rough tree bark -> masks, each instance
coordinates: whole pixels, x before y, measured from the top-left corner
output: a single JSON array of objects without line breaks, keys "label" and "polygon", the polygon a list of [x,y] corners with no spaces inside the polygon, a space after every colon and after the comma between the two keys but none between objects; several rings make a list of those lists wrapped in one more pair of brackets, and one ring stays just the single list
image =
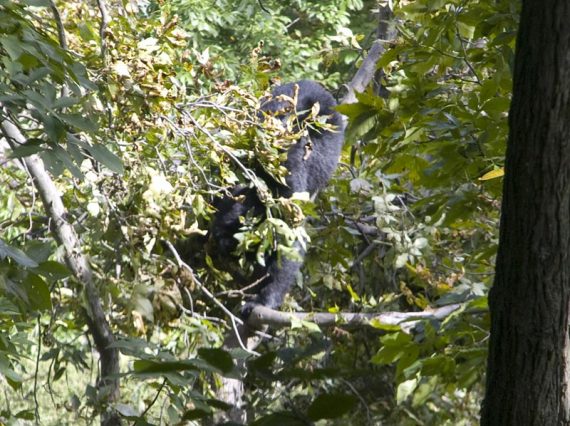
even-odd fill
[{"label": "rough tree bark", "polygon": [[495,282],[489,297],[491,325],[486,394],[482,409],[482,425],[570,425],[569,377],[570,373],[569,315],[570,307],[570,20],[570,2],[566,0],[524,0],[523,4],[515,58],[513,97],[509,117],[510,132],[507,150],[499,249],[497,259]]}]

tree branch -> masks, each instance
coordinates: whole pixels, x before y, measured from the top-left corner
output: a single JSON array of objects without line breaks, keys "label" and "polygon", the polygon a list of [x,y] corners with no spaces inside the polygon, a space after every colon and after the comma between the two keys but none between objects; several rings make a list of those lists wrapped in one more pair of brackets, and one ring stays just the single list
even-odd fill
[{"label": "tree branch", "polygon": [[[56,5],[54,0],[49,0],[49,4],[55,21],[57,30],[59,43],[62,49],[68,51],[68,46],[66,37],[65,30],[61,17],[60,13]],[[66,85],[62,85],[61,94],[63,97],[67,97],[69,95],[69,91]]]},{"label": "tree branch", "polygon": [[[43,202],[44,208],[51,219],[52,229],[58,242],[63,246],[65,262],[79,283],[83,285],[87,303],[91,332],[101,359],[101,377],[97,388],[105,395],[103,399],[110,403],[119,400],[119,352],[117,348],[111,347],[115,339],[105,315],[87,258],[82,251],[80,242],[73,227],[66,219],[66,212],[59,192],[53,181],[47,172],[41,159],[36,154],[23,159]],[[0,125],[3,134],[12,146],[25,144],[26,139],[17,126],[6,119]],[[101,424],[106,425],[115,425],[120,424],[120,420],[116,412],[109,410],[101,416]]]},{"label": "tree branch", "polygon": [[463,304],[452,304],[426,311],[420,312],[394,312],[372,313],[308,313],[300,312],[288,313],[274,310],[264,306],[258,305],[252,311],[247,321],[247,325],[253,328],[259,328],[263,326],[270,326],[276,328],[291,327],[293,319],[312,322],[323,328],[333,326],[342,326],[350,328],[370,325],[370,321],[375,320],[386,325],[396,325],[401,327],[404,331],[409,332],[420,320],[433,319],[442,320],[460,308]]},{"label": "tree branch", "polygon": [[107,43],[106,39],[107,33],[107,28],[109,24],[110,20],[107,7],[105,0],[97,0],[97,5],[101,15],[100,29],[99,32],[100,33],[101,49],[100,55],[103,60],[104,65],[106,65],[108,61],[107,54]]},{"label": "tree branch", "polygon": [[363,92],[375,76],[377,68],[376,64],[385,51],[384,43],[391,43],[396,36],[393,30],[392,17],[392,11],[389,5],[379,7],[379,23],[377,31],[377,38],[370,48],[366,57],[352,79],[347,85],[348,93],[342,99],[340,103],[343,104],[355,103],[357,100],[354,92]]}]

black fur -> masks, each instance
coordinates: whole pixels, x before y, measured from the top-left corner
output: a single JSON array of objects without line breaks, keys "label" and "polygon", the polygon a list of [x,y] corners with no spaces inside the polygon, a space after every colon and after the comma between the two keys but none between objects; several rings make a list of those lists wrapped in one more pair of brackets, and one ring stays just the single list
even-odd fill
[{"label": "black fur", "polygon": [[[289,173],[286,179],[286,186],[262,174],[270,189],[278,196],[289,197],[296,192],[307,192],[312,196],[325,187],[337,165],[343,143],[343,122],[341,116],[333,108],[337,105],[332,95],[315,81],[303,80],[296,83],[285,84],[274,89],[270,98],[262,100],[261,110],[265,114],[269,114],[285,119],[296,111],[300,122],[306,119],[314,104],[318,102],[320,107],[319,116],[327,116],[326,122],[334,126],[336,130],[332,131],[309,127],[308,136],[303,137],[288,150],[285,166]],[[240,218],[249,214],[258,217],[264,217],[265,207],[259,199],[255,187],[237,186],[230,190],[231,196],[226,196],[218,200],[215,204],[217,212],[211,225],[209,235],[210,243],[215,249],[217,258],[227,257],[237,248],[237,241],[234,236],[241,228]],[[273,308],[278,308],[292,285],[302,264],[283,256],[278,260],[275,253],[266,260],[266,267],[259,266],[249,280],[253,282],[261,279],[256,297],[253,301],[247,303],[242,310],[242,315],[247,316],[255,304],[261,304]],[[292,112],[291,103],[278,96],[282,95],[293,98],[298,85],[297,104]],[[299,246],[295,246],[301,256],[305,254]]]}]

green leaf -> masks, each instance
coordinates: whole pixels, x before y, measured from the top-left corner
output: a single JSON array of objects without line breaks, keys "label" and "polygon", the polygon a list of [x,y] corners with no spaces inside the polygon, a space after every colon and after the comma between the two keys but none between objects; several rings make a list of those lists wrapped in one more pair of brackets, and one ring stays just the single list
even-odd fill
[{"label": "green leaf", "polygon": [[381,322],[378,318],[374,318],[369,322],[372,327],[382,330],[389,331],[401,331],[401,327],[400,325],[392,324],[388,324]]},{"label": "green leaf", "polygon": [[47,115],[38,111],[41,121],[43,122],[46,133],[50,140],[55,143],[58,143],[62,140],[66,133],[65,127],[61,121],[57,118],[50,115]]},{"label": "green leaf", "polygon": [[16,414],[15,415],[16,418],[25,420],[32,421],[35,419],[35,411],[31,409],[27,409],[20,411]]},{"label": "green leaf", "polygon": [[55,100],[53,104],[53,108],[56,109],[63,108],[67,108],[75,105],[79,103],[80,99],[72,97],[67,97],[63,96]]},{"label": "green leaf", "polygon": [[66,370],[66,368],[64,367],[60,367],[60,368],[56,370],[53,376],[53,379],[52,379],[54,382],[61,378],[65,372]]},{"label": "green leaf", "polygon": [[88,147],[87,148],[91,155],[99,162],[108,168],[112,171],[118,174],[123,174],[124,170],[123,165],[121,159],[114,154],[101,144],[96,144]]},{"label": "green leaf", "polygon": [[504,176],[504,168],[499,168],[488,172],[479,178],[480,181],[484,181],[493,179]]},{"label": "green leaf", "polygon": [[136,360],[133,364],[133,368],[136,373],[161,373],[182,371],[197,370],[198,368],[190,360],[186,361],[163,361],[141,360]]},{"label": "green leaf", "polygon": [[301,324],[304,327],[308,330],[312,332],[318,333],[322,333],[322,331],[320,327],[315,323],[310,321],[302,321]]},{"label": "green leaf", "polygon": [[234,368],[234,364],[231,355],[226,351],[222,349],[216,348],[199,348],[198,351],[198,355],[209,364],[214,367],[219,369],[224,373],[228,373]]},{"label": "green leaf", "polygon": [[195,409],[187,411],[186,411],[182,417],[182,420],[186,421],[190,421],[200,419],[205,417],[211,414],[211,410],[204,409],[202,408],[198,408],[200,409]]},{"label": "green leaf", "polygon": [[0,297],[0,315],[9,316],[13,316],[20,315],[20,312],[17,306],[9,300],[3,297]]},{"label": "green leaf", "polygon": [[91,133],[95,132],[98,128],[97,124],[93,121],[85,117],[80,114],[73,114],[59,113],[57,116],[64,122],[72,127],[86,132]]},{"label": "green leaf", "polygon": [[34,272],[47,277],[54,280],[63,279],[70,276],[71,274],[68,268],[63,264],[59,262],[53,261],[47,261],[40,263],[38,267],[34,269]]},{"label": "green leaf", "polygon": [[328,419],[339,418],[351,410],[357,404],[357,398],[352,395],[342,394],[324,394],[318,396],[309,407],[307,415],[313,420]]},{"label": "green leaf", "polygon": [[386,365],[390,364],[396,361],[400,358],[405,354],[405,348],[397,347],[384,346],[371,358],[371,362],[375,364]]},{"label": "green leaf", "polygon": [[47,0],[23,0],[23,3],[29,5],[29,6],[40,7],[48,7],[50,6],[50,2]]},{"label": "green leaf", "polygon": [[421,371],[423,376],[442,376],[444,377],[454,375],[456,365],[454,359],[450,357],[443,355],[437,355],[425,360],[424,359]]},{"label": "green leaf", "polygon": [[510,99],[501,97],[494,97],[484,104],[483,109],[484,111],[493,116],[497,116],[499,114],[505,114],[508,112],[510,104]]},{"label": "green leaf", "polygon": [[81,38],[85,41],[89,41],[96,40],[96,33],[93,29],[90,22],[81,22],[77,24]]},{"label": "green leaf", "polygon": [[377,68],[381,68],[386,66],[391,62],[397,60],[400,53],[397,49],[389,49],[383,53],[380,59],[378,60],[377,64]]},{"label": "green leaf", "polygon": [[416,389],[413,393],[412,405],[415,407],[418,407],[424,404],[429,398],[433,396],[434,392],[437,392],[437,387],[440,382],[439,377],[435,376],[428,380],[421,383]]},{"label": "green leaf", "polygon": [[3,47],[5,51],[10,57],[13,62],[17,61],[19,57],[22,53],[22,42],[16,36],[12,35],[4,36],[0,39],[0,43]]},{"label": "green leaf", "polygon": [[396,399],[398,404],[402,403],[413,393],[416,388],[417,384],[417,379],[412,379],[403,382],[398,385]]},{"label": "green leaf", "polygon": [[29,74],[27,84],[28,86],[38,80],[40,80],[44,78],[50,74],[50,69],[46,67],[40,67],[35,69]]},{"label": "green leaf", "polygon": [[5,259],[3,258],[9,257],[17,263],[22,266],[26,267],[33,268],[38,266],[38,264],[24,253],[24,252],[17,248],[7,245],[4,241],[0,239],[0,259]]},{"label": "green leaf", "polygon": [[487,296],[482,296],[484,297],[479,297],[468,302],[466,309],[475,309],[488,310],[488,300]]},{"label": "green leaf", "polygon": [[10,153],[9,158],[17,159],[18,158],[28,157],[46,149],[42,140],[38,139],[31,139],[24,144],[17,147]]},{"label": "green leaf", "polygon": [[79,168],[73,160],[73,158],[59,145],[55,145],[52,150],[48,151],[48,153],[52,153],[72,174],[75,178],[79,179],[83,179],[83,174]]},{"label": "green leaf", "polygon": [[27,97],[27,101],[31,103],[37,110],[45,113],[50,108],[51,104],[50,100],[42,94],[34,90],[26,90],[22,93]]},{"label": "green leaf", "polygon": [[272,367],[277,356],[276,352],[268,352],[258,357],[250,359],[247,364],[248,365],[248,369],[262,371],[267,371]]},{"label": "green leaf", "polygon": [[385,345],[372,357],[371,362],[382,365],[386,364],[390,364],[405,356],[409,350],[410,344],[412,340],[412,337],[403,332],[397,332],[395,333],[391,333],[381,338],[381,342]]},{"label": "green leaf", "polygon": [[34,310],[42,311],[51,309],[52,306],[49,288],[46,282],[38,275],[29,273],[22,283],[25,290],[29,305]]},{"label": "green leaf", "polygon": [[301,419],[297,416],[291,413],[285,412],[278,412],[260,418],[256,420],[252,423],[252,426],[306,426],[307,422]]},{"label": "green leaf", "polygon": [[115,409],[123,416],[129,418],[135,419],[140,415],[134,406],[119,403],[114,405]]}]

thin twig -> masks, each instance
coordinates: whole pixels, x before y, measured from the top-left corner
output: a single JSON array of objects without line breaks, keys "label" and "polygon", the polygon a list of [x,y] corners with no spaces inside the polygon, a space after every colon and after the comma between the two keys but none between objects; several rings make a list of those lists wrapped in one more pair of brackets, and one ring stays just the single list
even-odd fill
[{"label": "thin twig", "polygon": [[192,165],[198,169],[202,177],[207,185],[212,188],[217,189],[222,189],[221,187],[214,184],[210,182],[205,172],[201,166],[197,162],[194,157],[192,148],[188,141],[188,134],[191,133],[182,129],[178,126],[169,118],[165,116],[161,116],[170,126],[171,130],[178,134],[182,137]]},{"label": "thin twig", "polygon": [[[50,8],[52,12],[56,25],[57,29],[59,43],[61,48],[66,51],[68,50],[68,46],[63,23],[58,9],[54,1],[55,0],[49,0]],[[65,97],[69,96],[69,90],[65,83],[65,79],[62,85],[61,92],[61,96]]]},{"label": "thin twig", "polygon": [[228,290],[221,292],[217,293],[216,296],[228,296],[236,294],[244,295],[246,294],[245,292],[250,289],[255,287],[261,283],[264,280],[269,277],[269,276],[268,272],[261,277],[250,284],[246,285],[246,286],[236,290]]},{"label": "thin twig", "polygon": [[357,397],[361,402],[361,404],[365,407],[366,411],[366,415],[368,422],[368,424],[372,424],[372,419],[369,406],[363,396],[358,391],[349,381],[345,379],[341,379],[341,382],[345,384]]},{"label": "thin twig", "polygon": [[[140,418],[144,418],[144,417],[155,403],[157,400],[162,390],[165,386],[167,381],[166,379],[163,379],[163,381],[154,398],[144,411],[139,417]],[[137,423],[136,420],[133,424],[133,425]]]},{"label": "thin twig", "polygon": [[35,417],[36,423],[40,423],[39,405],[37,397],[37,391],[39,368],[41,348],[41,325],[40,316],[38,313],[37,318],[38,336],[37,351],[36,362],[34,376],[34,391],[33,389],[35,408]]},{"label": "thin twig", "polygon": [[265,12],[269,14],[271,14],[271,12],[267,9],[266,9],[261,0],[258,0],[258,3],[261,9]]},{"label": "thin twig", "polygon": [[244,173],[247,178],[257,187],[261,187],[261,184],[258,179],[254,172],[248,168],[228,149],[217,141],[209,131],[203,127],[189,114],[186,114],[189,118],[198,129],[208,137],[214,145],[217,148],[221,150],[232,159],[235,163]]},{"label": "thin twig", "polygon": [[107,57],[106,55],[107,51],[106,34],[108,25],[110,21],[106,4],[105,0],[97,0],[97,4],[101,15],[100,31],[101,49],[101,57],[105,66],[107,63]]},{"label": "thin twig", "polygon": [[189,311],[190,315],[193,316],[195,315],[193,303],[193,298],[192,298],[189,290],[185,287],[183,287],[184,290],[188,298],[190,304]]},{"label": "thin twig", "polygon": [[54,1],[53,0],[49,0],[50,8],[52,12],[56,24],[57,30],[59,43],[62,49],[68,50],[68,46],[66,38],[65,31],[59,11]]},{"label": "thin twig", "polygon": [[462,59],[465,63],[477,81],[477,84],[482,85],[481,81],[476,71],[470,62],[467,57],[467,53],[464,41],[462,37],[461,36],[457,22],[456,23],[456,34],[460,42],[461,47],[463,52],[463,57]]},{"label": "thin twig", "polygon": [[246,345],[243,342],[241,338],[238,325],[240,326],[244,326],[244,322],[236,316],[207,289],[198,279],[195,275],[193,269],[186,263],[182,260],[179,254],[170,241],[165,241],[165,243],[175,258],[179,267],[183,267],[191,274],[194,284],[230,318],[235,335],[242,349],[251,354],[258,356],[259,353],[248,349]]}]

